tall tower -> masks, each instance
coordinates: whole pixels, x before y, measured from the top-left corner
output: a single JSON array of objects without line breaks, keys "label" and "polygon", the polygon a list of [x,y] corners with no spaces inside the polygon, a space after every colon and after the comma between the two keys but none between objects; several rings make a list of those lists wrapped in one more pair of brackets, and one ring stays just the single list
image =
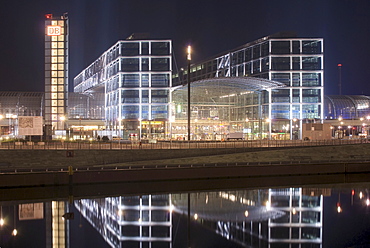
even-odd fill
[{"label": "tall tower", "polygon": [[53,130],[63,130],[67,112],[68,96],[68,18],[66,12],[62,17],[55,17],[51,14],[47,14],[45,22],[45,115],[44,113],[45,121],[45,125],[53,128]]}]

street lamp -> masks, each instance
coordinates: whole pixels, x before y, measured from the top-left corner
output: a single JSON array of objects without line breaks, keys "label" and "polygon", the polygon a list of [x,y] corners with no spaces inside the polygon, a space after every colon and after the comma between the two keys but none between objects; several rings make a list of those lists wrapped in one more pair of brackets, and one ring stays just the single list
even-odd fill
[{"label": "street lamp", "polygon": [[187,122],[188,128],[188,141],[190,141],[190,120],[191,116],[190,109],[190,101],[191,97],[190,86],[190,71],[191,53],[191,46],[189,45],[187,49],[187,58],[188,62],[187,75],[188,93],[188,104],[187,108],[188,112],[188,124]]}]

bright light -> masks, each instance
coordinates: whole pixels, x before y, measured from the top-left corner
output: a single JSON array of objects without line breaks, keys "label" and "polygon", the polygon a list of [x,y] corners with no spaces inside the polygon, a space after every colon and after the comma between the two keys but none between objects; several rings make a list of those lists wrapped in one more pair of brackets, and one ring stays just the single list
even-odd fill
[{"label": "bright light", "polygon": [[4,116],[2,115],[0,115],[0,120],[4,118]]},{"label": "bright light", "polygon": [[295,215],[297,213],[296,208],[293,208],[292,210],[292,214]]},{"label": "bright light", "polygon": [[172,213],[174,209],[174,205],[171,205],[169,211],[171,213]]},{"label": "bright light", "polygon": [[267,118],[266,121],[267,122],[269,123],[271,120]]},{"label": "bright light", "polygon": [[249,119],[247,117],[245,121],[248,122],[249,122]]},{"label": "bright light", "polygon": [[122,216],[123,212],[122,210],[118,210],[117,214],[118,212],[118,216]]},{"label": "bright light", "polygon": [[368,198],[365,202],[367,207],[368,206],[370,205],[370,200]]},{"label": "bright light", "polygon": [[298,120],[295,118],[292,120],[295,122]]},{"label": "bright light", "polygon": [[342,121],[343,119],[344,118],[340,117],[339,116],[338,121]]},{"label": "bright light", "polygon": [[191,58],[191,46],[189,45],[187,49],[187,58],[190,62]]},{"label": "bright light", "polygon": [[194,219],[197,220],[198,218],[198,214],[196,212],[194,215]]},{"label": "bright light", "polygon": [[359,194],[359,198],[362,199],[363,197],[363,193],[361,191]]},{"label": "bright light", "polygon": [[266,201],[266,209],[269,210],[270,210],[271,206],[270,202],[268,201]]},{"label": "bright light", "polygon": [[244,214],[246,218],[247,217],[249,216],[249,213],[247,209]]},{"label": "bright light", "polygon": [[61,116],[60,119],[60,121],[65,121],[66,117],[65,119],[65,116]]},{"label": "bright light", "polygon": [[18,232],[17,233],[17,229],[15,229],[12,231],[12,235],[15,236],[16,236]]},{"label": "bright light", "polygon": [[340,203],[337,203],[337,212],[340,213],[342,212],[342,207],[341,209]]},{"label": "bright light", "polygon": [[366,116],[366,119],[369,120],[370,120],[370,116]]},{"label": "bright light", "polygon": [[4,223],[4,219],[1,218],[0,221],[0,226],[3,226],[5,222]]}]

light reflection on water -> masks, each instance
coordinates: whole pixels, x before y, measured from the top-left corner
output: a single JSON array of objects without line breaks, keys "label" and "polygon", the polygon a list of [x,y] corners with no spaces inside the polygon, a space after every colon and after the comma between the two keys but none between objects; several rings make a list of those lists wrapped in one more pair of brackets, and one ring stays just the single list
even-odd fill
[{"label": "light reflection on water", "polygon": [[[73,247],[187,247],[188,242],[193,247],[346,247],[370,243],[370,193],[368,189],[360,185],[350,187],[332,188],[285,188],[240,190],[173,194],[130,196],[119,196],[89,199],[80,199],[72,202],[64,201],[54,201],[34,203],[3,202],[1,206],[0,231],[0,247],[48,247],[53,242],[62,245],[68,244]],[[37,232],[38,239],[31,238],[30,233]],[[191,222],[189,237],[187,222],[189,218]],[[17,236],[10,235],[15,228],[18,232]]]}]

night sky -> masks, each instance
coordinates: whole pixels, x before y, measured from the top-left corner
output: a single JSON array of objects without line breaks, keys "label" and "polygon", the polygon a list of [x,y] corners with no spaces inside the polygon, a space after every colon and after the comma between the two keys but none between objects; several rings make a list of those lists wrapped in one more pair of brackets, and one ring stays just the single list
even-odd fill
[{"label": "night sky", "polygon": [[119,40],[127,38],[131,33],[149,32],[152,38],[168,38],[173,40],[175,58],[179,68],[185,65],[185,47],[191,43],[194,51],[193,62],[199,62],[214,55],[234,48],[267,35],[282,31],[294,31],[301,37],[324,38],[325,70],[325,94],[339,94],[339,76],[337,64],[342,63],[342,94],[361,94],[370,95],[369,79],[370,71],[367,64],[370,53],[370,0],[311,0],[307,1],[295,0],[232,0],[228,1],[194,0],[181,1],[174,0],[43,0],[3,0],[0,7],[0,91],[44,91],[44,26],[45,14],[51,13],[55,16],[59,16],[68,11],[70,30],[70,69],[69,78],[70,90],[75,76]]}]

